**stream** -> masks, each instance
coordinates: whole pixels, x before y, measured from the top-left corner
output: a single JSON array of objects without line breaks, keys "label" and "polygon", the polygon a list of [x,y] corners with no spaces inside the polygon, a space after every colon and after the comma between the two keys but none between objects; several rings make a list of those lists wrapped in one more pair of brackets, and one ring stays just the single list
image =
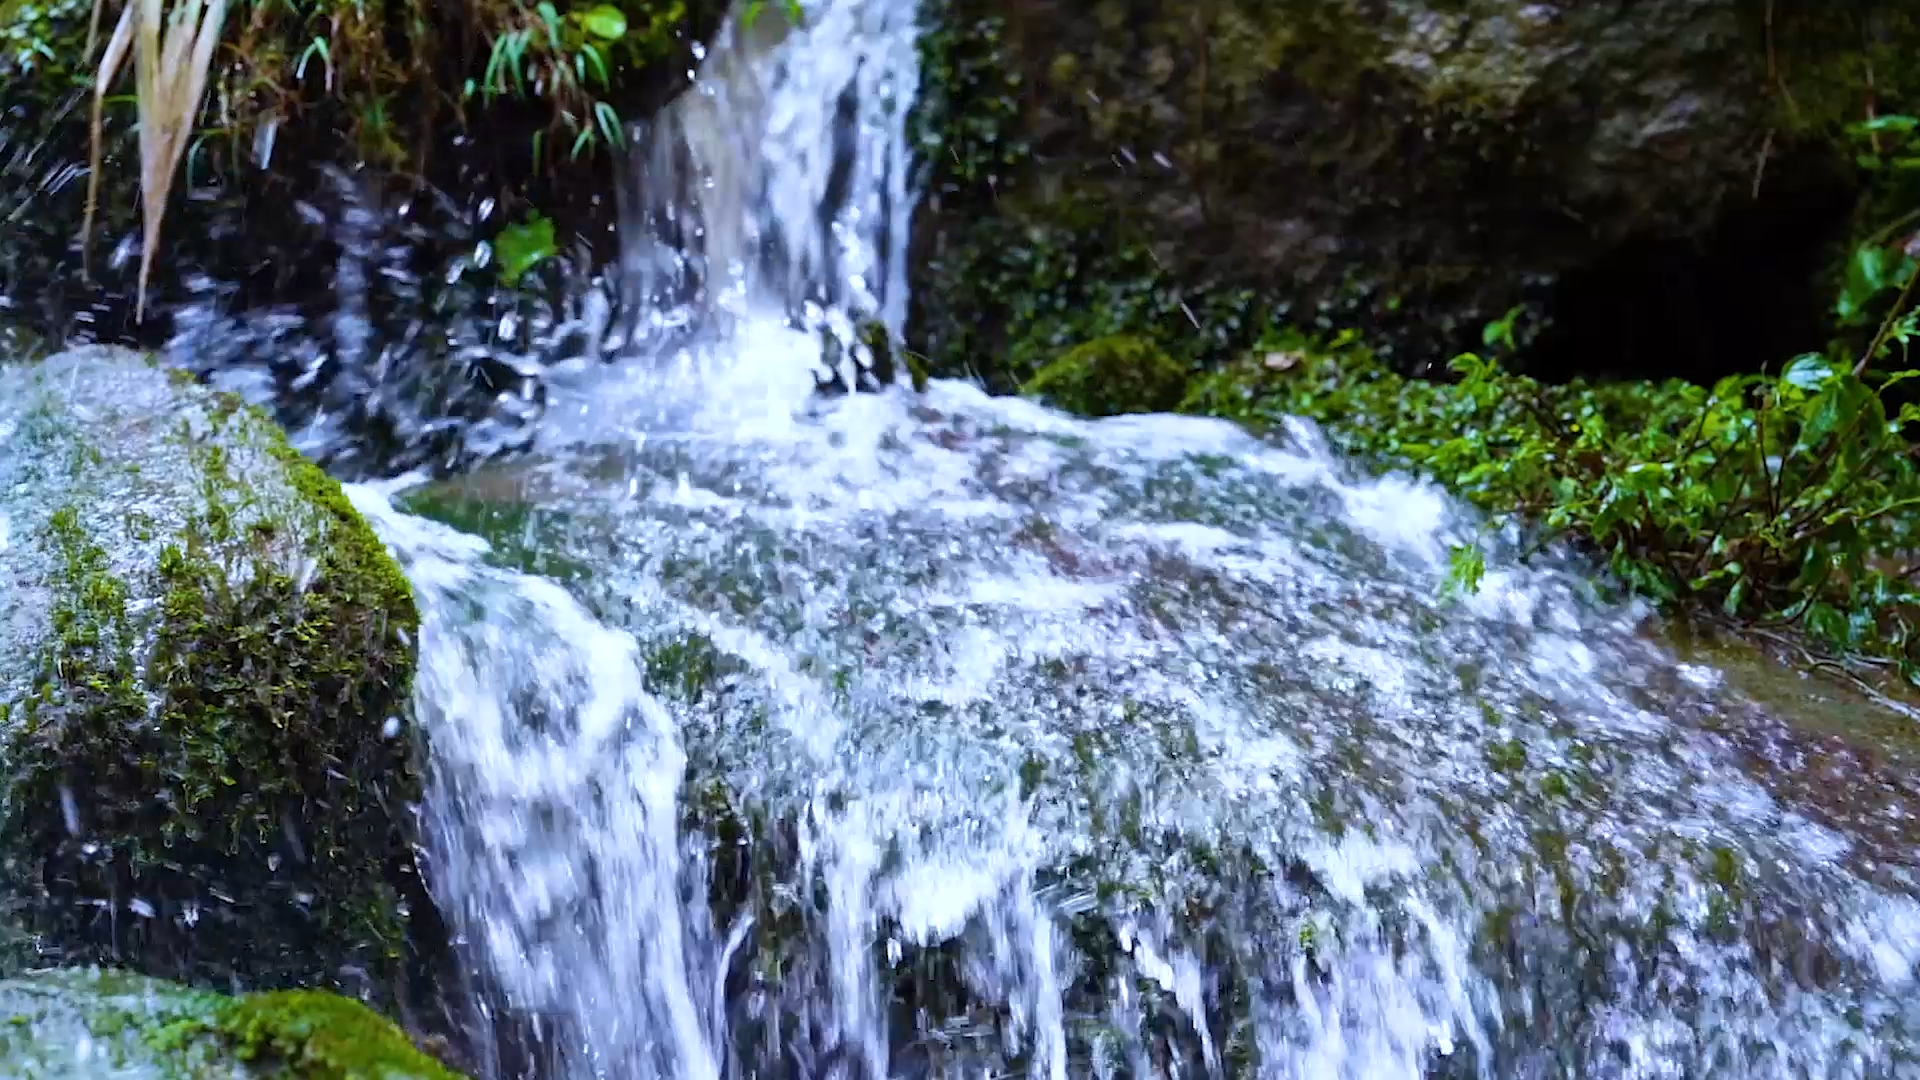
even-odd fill
[{"label": "stream", "polygon": [[429,875],[467,976],[482,1075],[596,1078],[1031,1076],[1340,1078],[1815,1078],[1920,1076],[1920,905],[1914,901],[1920,791],[1909,767],[1799,729],[1649,635],[1647,610],[1600,601],[1582,563],[1491,548],[1477,594],[1443,596],[1449,546],[1487,542],[1473,513],[1421,482],[1370,478],[1327,453],[1308,424],[1263,441],[1222,422],[1164,415],[1085,421],[956,382],[819,395],[823,337],[855,364],[864,319],[901,329],[913,175],[904,122],[918,78],[913,0],[811,0],[797,30],[772,13],[722,31],[689,94],[637,133],[617,287],[646,315],[608,358],[557,363],[531,452],[451,479],[354,484],[349,493],[403,562],[424,614],[416,707],[430,748]]}]

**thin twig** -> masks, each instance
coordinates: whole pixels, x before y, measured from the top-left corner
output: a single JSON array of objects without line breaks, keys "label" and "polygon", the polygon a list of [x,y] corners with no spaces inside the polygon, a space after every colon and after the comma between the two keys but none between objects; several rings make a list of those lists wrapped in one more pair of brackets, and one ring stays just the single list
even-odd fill
[{"label": "thin twig", "polygon": [[1870,345],[1853,368],[1853,377],[1860,378],[1878,353],[1905,307],[1915,288],[1916,280],[1920,280],[1920,261],[1916,261],[1914,268],[1908,275],[1894,304],[1882,321]]},{"label": "thin twig", "polygon": [[1916,208],[1901,215],[1869,236],[1862,244],[1863,247],[1877,247],[1882,244],[1899,229],[1920,219],[1920,208]]},{"label": "thin twig", "polygon": [[98,33],[104,4],[104,0],[93,0],[90,17],[88,35],[85,50],[84,57],[90,59],[98,42]]},{"label": "thin twig", "polygon": [[1755,427],[1756,440],[1755,445],[1757,460],[1764,480],[1769,519],[1777,518],[1779,514],[1778,498],[1771,467],[1768,463],[1766,453],[1767,446],[1766,429],[1767,410],[1772,395],[1763,393],[1760,398]]},{"label": "thin twig", "polygon": [[1775,0],[1767,0],[1765,8],[1765,37],[1769,86],[1774,92],[1778,93],[1786,104],[1791,118],[1797,123],[1799,118],[1797,105],[1780,71],[1775,38]]},{"label": "thin twig", "polygon": [[1809,670],[1826,672],[1844,678],[1857,690],[1880,706],[1909,719],[1920,719],[1920,710],[1896,700],[1879,690],[1848,666],[1848,662],[1815,654],[1805,642],[1759,627],[1749,626],[1744,628],[1746,632],[1773,642],[1777,646],[1799,654],[1802,663]]}]

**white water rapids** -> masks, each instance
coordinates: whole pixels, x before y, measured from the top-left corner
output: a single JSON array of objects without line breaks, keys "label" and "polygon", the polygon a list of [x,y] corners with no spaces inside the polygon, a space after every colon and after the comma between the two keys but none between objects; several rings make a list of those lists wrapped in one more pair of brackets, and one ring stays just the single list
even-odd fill
[{"label": "white water rapids", "polygon": [[1596,603],[1576,570],[1516,563],[1494,550],[1482,592],[1457,604],[1439,599],[1447,547],[1477,535],[1465,512],[1421,484],[1363,479],[1318,449],[1304,424],[1280,447],[1218,422],[1160,416],[1085,422],[955,383],[823,399],[813,394],[821,328],[851,343],[857,319],[902,323],[909,192],[904,118],[917,77],[913,0],[812,0],[798,30],[768,13],[722,34],[691,93],[645,139],[623,285],[654,301],[655,351],[570,372],[532,458],[441,484],[352,489],[411,576],[424,616],[417,704],[431,754],[431,878],[502,1054],[482,1069],[547,1077],[1250,1076],[1311,1080],[1415,1080],[1422,1077],[1816,1078],[1920,1076],[1920,906],[1913,901],[1914,803],[1854,762],[1809,758],[1794,733],[1641,638],[1641,612]]}]

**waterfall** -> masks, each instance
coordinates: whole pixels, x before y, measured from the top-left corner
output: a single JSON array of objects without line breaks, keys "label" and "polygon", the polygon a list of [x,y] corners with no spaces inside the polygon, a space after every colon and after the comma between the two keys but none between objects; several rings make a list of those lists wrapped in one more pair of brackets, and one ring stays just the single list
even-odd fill
[{"label": "waterfall", "polygon": [[[1647,639],[1644,609],[1599,602],[1575,561],[1516,558],[1458,504],[1405,478],[1363,479],[1326,453],[1305,424],[1271,443],[1219,422],[1163,416],[1084,421],[953,382],[826,399],[813,394],[822,332],[853,344],[862,319],[900,328],[910,196],[904,120],[917,77],[911,0],[812,0],[792,27],[773,8],[721,31],[692,91],[639,133],[621,283],[643,312],[623,364],[576,369],[557,385],[533,455],[448,481],[353,491],[412,579],[423,614],[417,705],[430,750],[430,881],[494,1021],[525,1034],[539,1077],[1248,1076],[1293,1080],[1910,1077],[1920,1044],[1914,805],[1855,759],[1823,755],[1819,784],[1805,780],[1812,740]],[[1449,547],[1484,544],[1489,573],[1474,597],[1442,595]]]},{"label": "waterfall", "polygon": [[754,19],[736,18],[724,25],[688,91],[637,132],[629,180],[622,188],[622,266],[628,304],[647,320],[646,332],[686,324],[709,330],[724,317],[786,316],[809,329],[827,328],[850,341],[848,319],[879,319],[897,335],[906,318],[906,245],[914,202],[908,186],[911,162],[904,124],[918,81],[916,0],[871,0],[855,3],[814,1],[795,25],[778,2],[761,6]]},{"label": "waterfall", "polygon": [[708,1080],[719,1075],[685,953],[694,925],[683,920],[676,798],[685,759],[665,708],[642,689],[641,659],[632,637],[605,626],[552,582],[478,565],[484,544],[450,529],[397,513],[374,489],[352,488],[357,507],[380,528],[402,561],[423,613],[417,698],[421,722],[435,735],[429,825],[438,889],[458,938],[517,1006],[547,1020],[574,1074],[673,1077]]}]

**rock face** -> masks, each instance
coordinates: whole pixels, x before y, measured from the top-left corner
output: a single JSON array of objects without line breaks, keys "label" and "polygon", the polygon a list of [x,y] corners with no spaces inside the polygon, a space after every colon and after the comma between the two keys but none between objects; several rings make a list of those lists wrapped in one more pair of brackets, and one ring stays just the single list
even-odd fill
[{"label": "rock face", "polygon": [[[1240,348],[1265,316],[1374,324],[1386,339],[1476,345],[1480,325],[1526,299],[1550,314],[1568,277],[1628,256],[1598,288],[1648,284],[1647,306],[1676,291],[1710,304],[1718,247],[1758,233],[1797,262],[1736,260],[1718,276],[1772,276],[1804,289],[1849,205],[1851,180],[1834,141],[1843,122],[1865,118],[1877,84],[1886,109],[1903,64],[1872,65],[1876,50],[1912,31],[1901,4],[1868,2],[1834,7],[1721,0],[1652,0],[1599,4],[1482,0],[1037,0],[947,0],[927,41],[921,116],[930,183],[919,223],[914,344],[946,368],[1022,379],[1066,347],[1109,333],[1151,334],[1179,343],[1197,364]],[[1746,290],[1748,307],[1783,308]]]},{"label": "rock face", "polygon": [[412,910],[426,907],[413,859],[411,806],[420,796],[415,744],[406,730],[417,618],[406,580],[330,478],[300,457],[255,411],[123,350],[88,347],[29,366],[0,367],[0,901],[41,962],[111,962],[211,986],[338,985],[384,995],[401,966]]},{"label": "rock face", "polygon": [[287,991],[231,998],[142,977],[110,972],[77,970],[46,973],[0,981],[0,1013],[10,1020],[0,1031],[0,1076],[132,1080],[246,1080],[260,1076],[293,1080],[343,1080],[375,1077],[385,1080],[457,1080],[456,1075],[415,1048],[399,1029],[358,1003],[323,992]]}]

